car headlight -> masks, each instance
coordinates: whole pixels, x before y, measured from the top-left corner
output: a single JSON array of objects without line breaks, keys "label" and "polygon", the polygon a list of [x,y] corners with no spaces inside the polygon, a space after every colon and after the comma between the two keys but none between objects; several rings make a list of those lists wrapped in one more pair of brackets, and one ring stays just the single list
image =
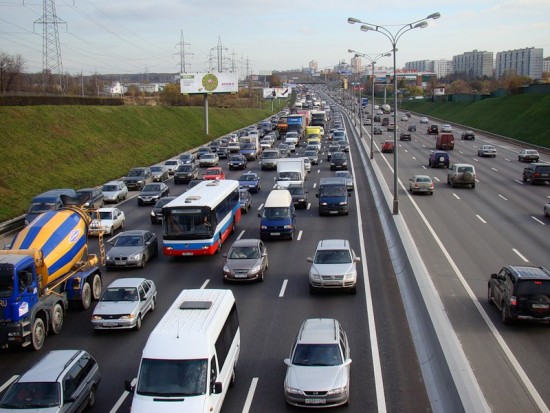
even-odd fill
[{"label": "car headlight", "polygon": [[260,272],[261,268],[261,265],[259,264],[255,265],[249,272],[249,273],[254,274]]},{"label": "car headlight", "polygon": [[104,318],[100,315],[93,315],[92,317],[92,321],[96,321],[101,320]]},{"label": "car headlight", "polygon": [[155,216],[155,214],[154,210],[150,212],[152,213],[149,215],[154,216]]},{"label": "car headlight", "polygon": [[109,255],[106,255],[106,260],[111,261],[114,259],[114,258]]},{"label": "car headlight", "polygon": [[325,202],[321,202],[320,205],[323,206],[327,206],[327,203]]},{"label": "car headlight", "polygon": [[314,270],[310,270],[309,277],[311,279],[316,280],[320,280],[320,276],[318,272]]},{"label": "car headlight", "polygon": [[137,182],[138,184],[142,184],[145,182],[142,180],[138,180]]},{"label": "car headlight", "polygon": [[135,315],[133,314],[124,314],[126,315],[122,315],[118,318],[123,319],[131,319],[135,318]]},{"label": "car headlight", "polygon": [[348,279],[352,279],[356,278],[356,274],[355,271],[351,271],[353,272],[349,272],[345,273],[344,278]]},{"label": "car headlight", "polygon": [[346,201],[342,201],[338,204],[341,205],[346,205],[349,203]]},{"label": "car headlight", "polygon": [[288,225],[284,225],[284,229],[292,229],[294,226],[291,224],[286,224]]},{"label": "car headlight", "polygon": [[285,386],[285,392],[289,394],[303,395],[302,394],[304,393],[299,389],[297,389],[289,386]]},{"label": "car headlight", "polygon": [[263,225],[262,225],[261,224],[260,229],[265,229],[263,230],[267,229],[267,226]]},{"label": "car headlight", "polygon": [[224,266],[222,271],[225,273],[231,273],[231,270],[226,266]]},{"label": "car headlight", "polygon": [[141,253],[136,253],[138,254],[135,254],[129,257],[130,260],[140,260],[142,255]]},{"label": "car headlight", "polygon": [[327,395],[336,395],[344,393],[348,392],[347,391],[347,386],[342,387],[329,390],[327,393]]}]

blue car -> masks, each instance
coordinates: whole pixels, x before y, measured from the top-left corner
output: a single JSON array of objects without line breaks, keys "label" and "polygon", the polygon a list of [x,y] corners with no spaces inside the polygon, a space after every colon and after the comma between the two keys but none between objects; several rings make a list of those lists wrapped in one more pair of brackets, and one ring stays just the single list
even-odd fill
[{"label": "blue car", "polygon": [[229,161],[229,168],[230,170],[235,169],[245,169],[247,166],[247,160],[245,156],[238,154],[239,155],[234,155],[230,156]]},{"label": "blue car", "polygon": [[239,186],[243,188],[248,188],[249,192],[253,193],[257,193],[261,189],[260,178],[258,174],[253,172],[248,172],[241,175],[238,180],[239,182]]}]

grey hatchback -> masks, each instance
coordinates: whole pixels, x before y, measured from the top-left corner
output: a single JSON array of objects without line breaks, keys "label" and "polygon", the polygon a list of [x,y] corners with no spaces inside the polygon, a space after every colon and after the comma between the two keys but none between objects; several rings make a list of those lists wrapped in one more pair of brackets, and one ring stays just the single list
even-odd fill
[{"label": "grey hatchback", "polygon": [[224,281],[264,281],[264,274],[268,267],[268,256],[266,248],[262,240],[257,239],[239,239],[234,242],[228,253],[223,255],[226,257],[226,262],[223,268],[223,273]]},{"label": "grey hatchback", "polygon": [[89,353],[83,350],[56,350],[48,353],[29,370],[17,378],[5,393],[0,401],[0,412],[27,411],[33,411],[73,413],[81,412],[95,404],[97,388],[99,384],[101,376],[97,362]]}]

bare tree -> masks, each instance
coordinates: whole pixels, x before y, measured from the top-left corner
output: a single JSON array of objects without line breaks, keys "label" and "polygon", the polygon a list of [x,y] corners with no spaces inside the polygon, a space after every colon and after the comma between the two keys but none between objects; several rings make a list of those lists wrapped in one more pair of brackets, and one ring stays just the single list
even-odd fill
[{"label": "bare tree", "polygon": [[24,65],[24,61],[21,55],[12,56],[4,52],[0,52],[0,93],[5,93],[14,90],[16,86],[21,77]]}]

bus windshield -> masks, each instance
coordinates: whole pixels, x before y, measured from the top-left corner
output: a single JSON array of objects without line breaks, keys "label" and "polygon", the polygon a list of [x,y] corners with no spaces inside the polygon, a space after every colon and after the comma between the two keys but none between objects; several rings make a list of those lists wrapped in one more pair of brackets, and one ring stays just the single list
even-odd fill
[{"label": "bus windshield", "polygon": [[164,230],[164,239],[208,239],[213,237],[216,226],[215,219],[210,212],[209,208],[187,208],[180,207],[165,211]]}]

